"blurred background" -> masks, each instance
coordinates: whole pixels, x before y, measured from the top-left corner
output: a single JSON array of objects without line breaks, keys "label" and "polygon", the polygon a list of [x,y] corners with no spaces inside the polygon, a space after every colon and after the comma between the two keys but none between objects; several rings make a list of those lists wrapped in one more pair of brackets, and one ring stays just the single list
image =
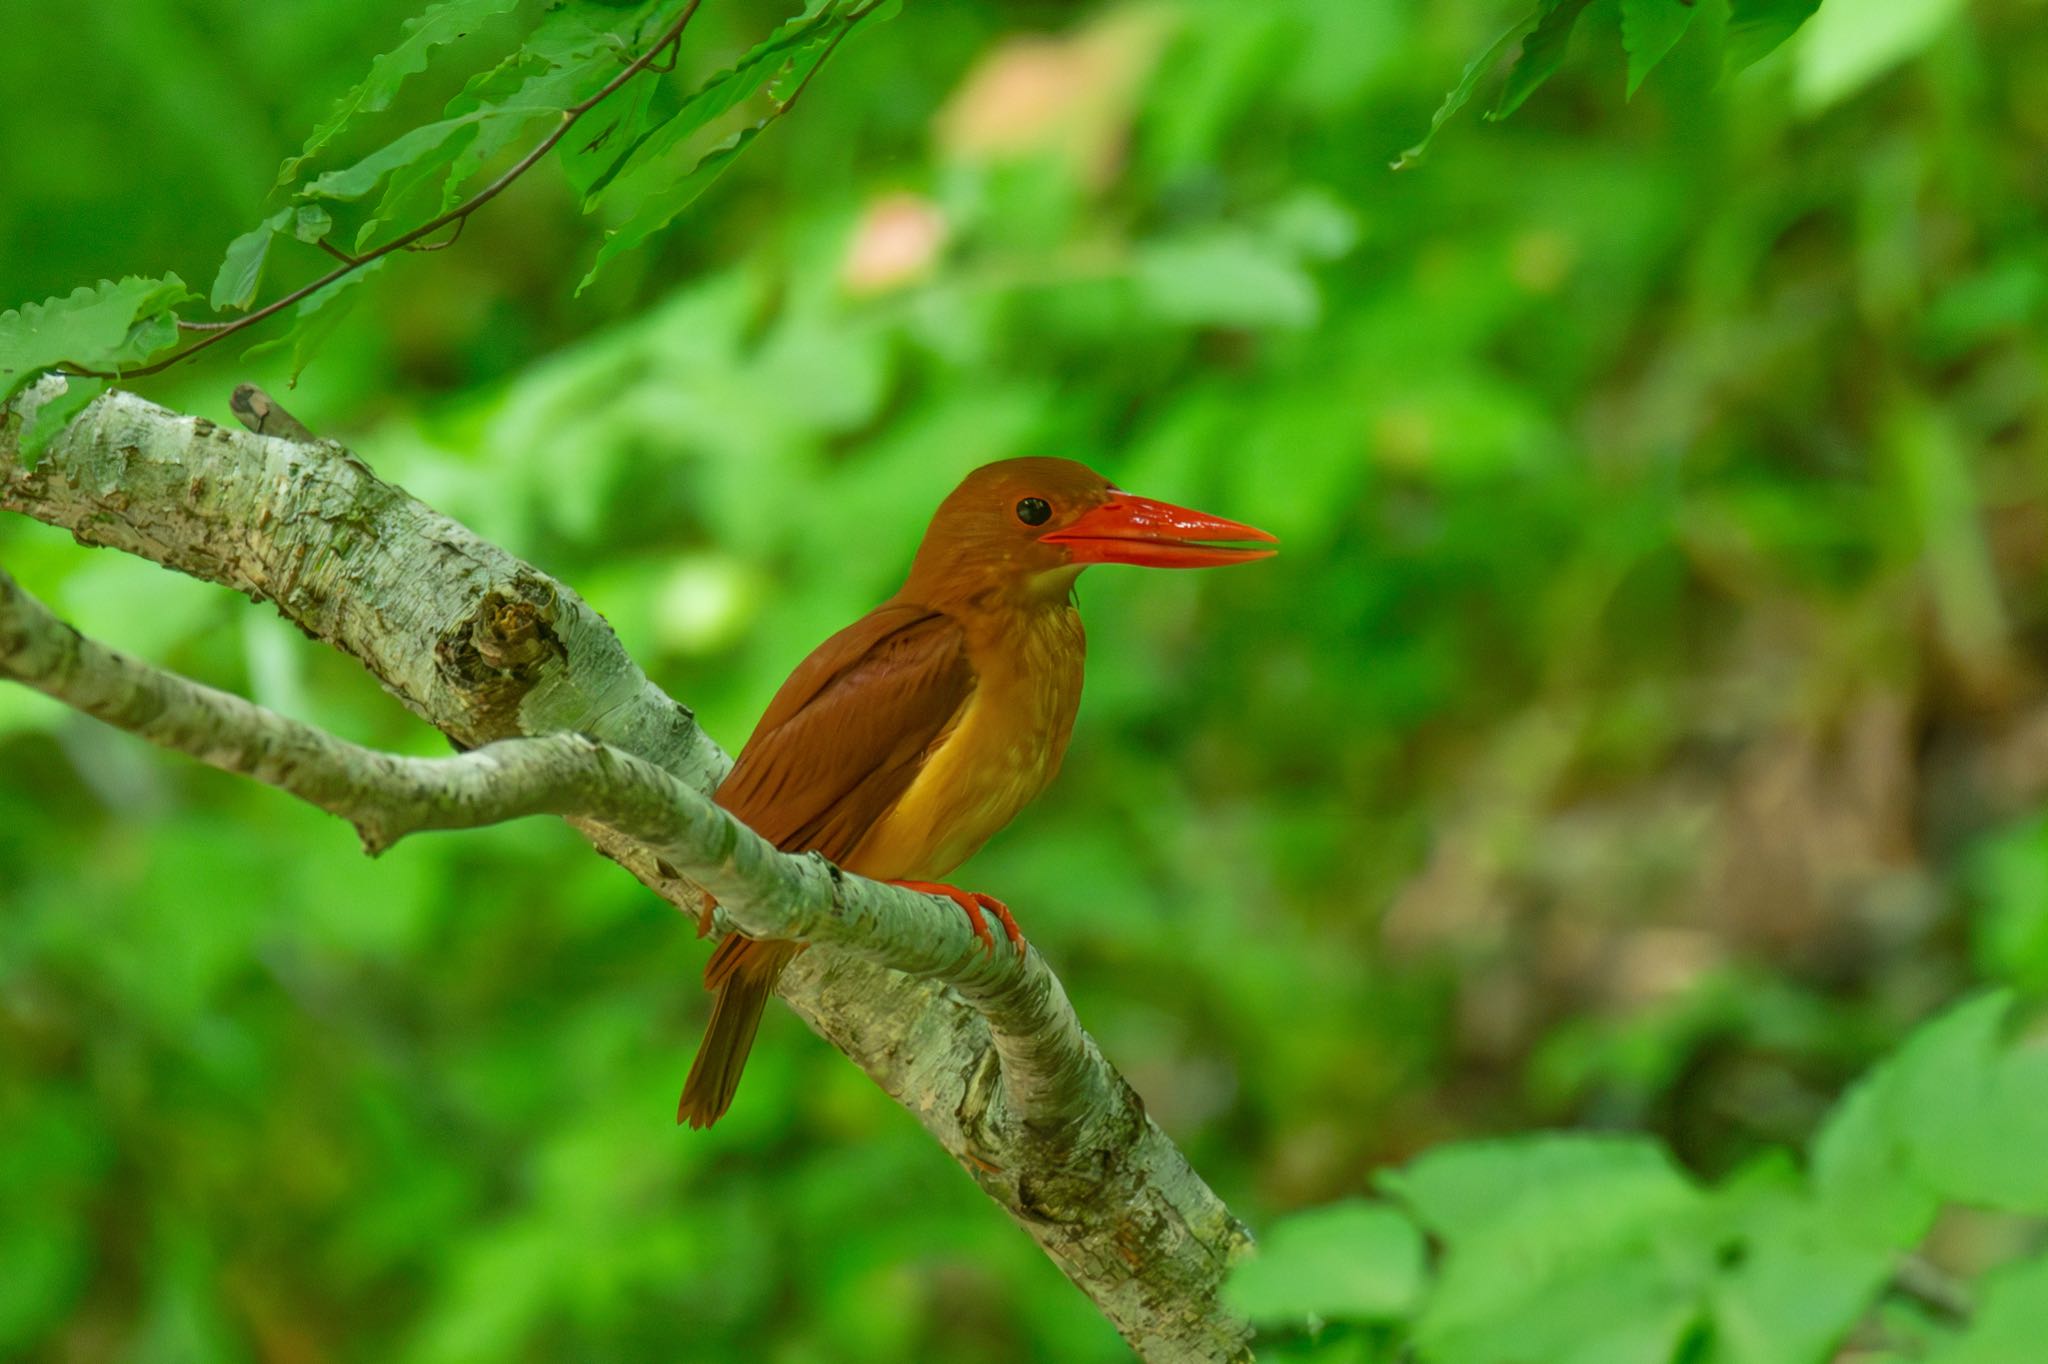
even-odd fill
[{"label": "blurred background", "polygon": [[[1375,1169],[1442,1140],[1564,1124],[1654,1131],[1703,1175],[1804,1136],[1847,1079],[1973,981],[2048,988],[2048,219],[2048,9],[2038,0],[1874,0],[1870,24],[1819,23],[1731,82],[1691,39],[1628,101],[1614,7],[1593,6],[1558,77],[1507,123],[1453,122],[1416,169],[1389,171],[1469,59],[1515,16],[1494,0],[911,4],[853,37],[784,121],[673,228],[572,298],[596,236],[551,164],[476,217],[455,250],[394,261],[301,381],[228,345],[138,390],[225,423],[231,386],[251,379],[429,502],[579,588],[729,749],[808,648],[892,590],[931,508],[969,467],[1024,452],[1079,457],[1129,487],[1270,527],[1287,551],[1258,570],[1183,576],[1097,570],[1080,585],[1094,654],[1076,742],[1057,786],[960,875],[1012,904],[1100,1041],[1212,1184],[1251,1223],[1363,1189]],[[1114,1332],[876,1089],[785,1013],[772,1012],[733,1115],[704,1135],[671,1126],[706,1004],[690,927],[554,823],[418,839],[371,863],[343,824],[4,688],[0,697],[0,1356],[54,1360],[1119,1360]],[[419,7],[138,0],[118,7],[25,7],[0,52],[0,138],[0,305],[167,267],[205,288],[229,239],[261,218],[273,168]],[[446,751],[353,665],[238,597],[0,516],[0,562],[88,633],[367,744]],[[782,11],[718,0],[690,31],[684,74],[727,62]],[[391,111],[385,137],[432,116],[477,58],[439,63]]]}]

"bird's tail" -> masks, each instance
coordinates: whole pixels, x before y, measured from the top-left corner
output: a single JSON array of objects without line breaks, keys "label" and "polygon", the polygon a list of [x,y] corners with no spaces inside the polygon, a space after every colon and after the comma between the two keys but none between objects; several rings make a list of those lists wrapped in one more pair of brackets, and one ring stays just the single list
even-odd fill
[{"label": "bird's tail", "polygon": [[766,1002],[773,993],[782,972],[804,945],[790,941],[756,939],[732,932],[718,945],[706,966],[705,987],[716,995],[706,1033],[681,1095],[676,1121],[698,1128],[708,1127],[725,1113],[732,1100],[757,1031]]}]

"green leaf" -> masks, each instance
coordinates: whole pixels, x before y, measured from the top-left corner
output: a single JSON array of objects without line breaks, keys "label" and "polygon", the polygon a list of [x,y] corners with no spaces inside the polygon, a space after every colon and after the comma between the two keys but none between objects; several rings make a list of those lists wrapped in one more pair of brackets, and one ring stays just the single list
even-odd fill
[{"label": "green leaf", "polygon": [[1851,1088],[1829,1116],[1812,1143],[1811,1176],[1817,1202],[1845,1239],[1882,1248],[1907,1248],[1918,1242],[1932,1223],[1940,1202],[1939,1194],[1921,1177],[1891,1117],[1891,1091],[1896,1082],[1897,1061],[1887,1061]]},{"label": "green leaf", "polygon": [[159,279],[132,277],[74,290],[70,295],[0,313],[0,401],[5,401],[48,369],[66,361],[88,369],[118,370],[141,363],[177,342],[175,307],[195,297],[174,273]]},{"label": "green leaf", "polygon": [[2002,1266],[1986,1274],[1979,1285],[1979,1303],[1966,1330],[1958,1338],[1937,1348],[1927,1359],[1925,1364],[2009,1364],[2040,1359],[2048,1328],[2048,1256]]},{"label": "green leaf", "polygon": [[246,310],[256,295],[272,241],[293,219],[293,209],[285,208],[271,215],[255,228],[233,240],[227,250],[211,291],[210,306],[217,311],[230,308]]},{"label": "green leaf", "polygon": [[2038,1038],[2008,1045],[2004,1034],[2012,1009],[2012,994],[1999,990],[1967,1002],[1918,1030],[1901,1051],[1885,1091],[1890,1119],[1905,1141],[1916,1173],[1948,1200],[2036,1216],[2048,1213],[2048,1046]]},{"label": "green leaf", "polygon": [[834,39],[858,17],[844,13],[838,3],[827,3],[814,11],[789,21],[741,57],[734,65],[712,76],[682,101],[675,112],[621,146],[610,164],[593,180],[584,205],[587,212],[619,180],[654,167],[687,138],[768,85],[789,64],[807,55],[813,68]]},{"label": "green leaf", "polygon": [[1591,0],[1544,0],[1542,15],[1533,32],[1527,37],[1493,108],[1485,115],[1490,122],[1505,119],[1521,106],[1561,65],[1567,52],[1571,35],[1581,14]]},{"label": "green leaf", "polygon": [[1725,55],[1726,69],[1731,72],[1742,69],[1762,58],[1782,44],[1807,21],[1819,6],[1821,0],[1729,0]]},{"label": "green leaf", "polygon": [[1415,1328],[1424,1355],[1443,1364],[1494,1364],[1503,1359],[1542,1359],[1548,1364],[1599,1364],[1666,1359],[1700,1311],[1699,1286],[1711,1271],[1711,1251],[1684,1233],[1705,1206],[1702,1196],[1656,1144],[1641,1138],[1563,1134],[1438,1148],[1380,1182],[1446,1244],[1441,1271]]},{"label": "green leaf", "polygon": [[1970,851],[1967,878],[1979,907],[1970,917],[1973,954],[1981,971],[2037,994],[2048,993],[2048,820],[2036,817],[1994,833]]},{"label": "green leaf", "polygon": [[289,348],[291,355],[288,385],[293,386],[310,361],[352,310],[358,300],[357,289],[367,278],[380,271],[392,259],[388,256],[369,263],[301,302],[294,310],[294,322],[285,333],[250,347],[243,356],[252,358]]},{"label": "green leaf", "polygon": [[1145,244],[1136,255],[1134,277],[1142,296],[1156,314],[1174,323],[1240,327],[1305,327],[1313,324],[1320,313],[1320,295],[1313,280],[1287,254],[1247,232],[1227,229]]},{"label": "green leaf", "polygon": [[[530,76],[501,103],[486,107],[488,117],[454,159],[443,186],[441,210],[453,207],[462,197],[462,189],[492,157],[504,150],[526,132],[555,124],[567,108],[594,92],[617,66],[609,49],[587,53],[567,65],[551,67]],[[649,77],[631,83],[637,87],[653,88],[655,82]]]},{"label": "green leaf", "polygon": [[16,399],[16,408],[22,412],[24,423],[17,439],[17,446],[23,466],[33,470],[50,441],[79,413],[110,386],[108,381],[70,376],[65,376],[61,389],[47,393],[35,391],[40,400],[31,407],[29,397]]},{"label": "green leaf", "polygon": [[557,147],[556,154],[569,184],[585,203],[598,179],[615,168],[623,151],[649,128],[657,94],[664,88],[654,80],[634,80],[589,112]]},{"label": "green leaf", "polygon": [[611,260],[635,247],[667,225],[711,185],[765,127],[764,122],[744,129],[708,153],[689,173],[670,185],[649,192],[620,227],[608,232],[591,267],[576,288],[579,295]]},{"label": "green leaf", "polygon": [[1897,1252],[1890,1246],[1845,1237],[1833,1211],[1810,1194],[1789,1160],[1774,1156],[1755,1161],[1714,1192],[1710,1212],[1693,1233],[1715,1247],[1718,1264],[1709,1292],[1718,1364],[1810,1364],[1833,1357],[1835,1347],[1868,1310],[1891,1275]]},{"label": "green leaf", "polygon": [[441,178],[447,170],[475,140],[484,125],[480,123],[459,130],[454,136],[408,163],[394,169],[374,211],[360,223],[352,246],[358,254],[364,253],[387,225],[408,214],[420,222],[428,219],[427,205],[434,197],[424,193],[430,185]]},{"label": "green leaf", "polygon": [[520,0],[444,0],[405,24],[400,44],[376,58],[364,80],[338,101],[328,117],[316,126],[299,155],[284,161],[275,183],[282,187],[296,180],[302,167],[358,115],[385,110],[408,77],[425,69],[433,49],[460,40],[480,24],[515,7]]},{"label": "green leaf", "polygon": [[1535,1235],[1541,1242],[1554,1236],[1572,1243],[1607,1233],[1601,1228],[1632,1227],[1645,1216],[1690,1204],[1696,1192],[1660,1146],[1645,1137],[1547,1133],[1501,1141],[1464,1143],[1437,1148],[1402,1169],[1381,1175],[1379,1185],[1410,1207],[1427,1230],[1449,1239],[1478,1235]]},{"label": "green leaf", "polygon": [[1698,10],[1697,0],[1621,0],[1621,24],[1624,48],[1628,54],[1627,95],[1632,97],[1647,76],[1665,57],[1685,33]]},{"label": "green leaf", "polygon": [[1493,70],[1507,51],[1535,26],[1543,10],[1533,9],[1502,34],[1466,66],[1458,83],[1450,90],[1433,115],[1429,129],[1418,143],[1402,152],[1391,165],[1394,170],[1405,170],[1418,163],[1444,125],[1468,103],[1481,80]]},{"label": "green leaf", "polygon": [[312,181],[302,192],[305,196],[330,199],[351,200],[363,198],[395,171],[435,155],[455,137],[490,115],[481,111],[456,118],[442,120],[413,129],[349,167],[327,172]]},{"label": "green leaf", "polygon": [[1866,0],[1858,4],[1839,3],[1821,8],[1801,36],[1795,55],[1794,94],[1803,111],[1814,113],[1852,95],[1870,81],[1925,49],[1963,9],[1962,0]]},{"label": "green leaf", "polygon": [[1273,1226],[1254,1256],[1237,1266],[1224,1287],[1224,1300],[1234,1310],[1254,1321],[1281,1322],[1306,1318],[1376,1320],[1406,1316],[1418,1302],[1423,1288],[1425,1251],[1421,1236],[1409,1220],[1391,1208],[1362,1200],[1352,1200],[1296,1214]]}]

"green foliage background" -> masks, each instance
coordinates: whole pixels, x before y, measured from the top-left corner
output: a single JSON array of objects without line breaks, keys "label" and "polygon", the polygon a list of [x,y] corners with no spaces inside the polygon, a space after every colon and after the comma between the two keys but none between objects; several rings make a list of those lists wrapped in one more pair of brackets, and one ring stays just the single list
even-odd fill
[{"label": "green foliage background", "polygon": [[[575,294],[597,236],[551,164],[474,218],[455,249],[381,269],[293,392],[289,356],[223,347],[138,389],[225,422],[228,389],[253,379],[422,497],[579,587],[728,747],[807,648],[891,590],[930,508],[965,469],[1012,453],[1066,453],[1140,489],[1268,526],[1287,552],[1258,570],[1183,576],[1099,570],[1081,585],[1095,652],[1075,747],[1057,788],[962,874],[1012,903],[1110,1054],[1220,1192],[1252,1222],[1377,1191],[1270,1238],[1286,1298],[1243,1284],[1282,1350],[1374,1359],[1414,1312],[1427,1358],[1565,1358],[1607,1326],[1604,1360],[1822,1358],[1785,1320],[1745,1338],[1740,1282],[1836,1286],[1868,1358],[2000,1361],[2039,1332],[2040,1046],[1985,1039],[2028,1011],[1982,995],[1839,1109],[1843,1090],[1925,1019],[1984,984],[2048,987],[2047,346],[2048,17],[2037,0],[1832,0],[1782,48],[1725,81],[1712,3],[1626,100],[1639,3],[1582,5],[1552,80],[1506,122],[1451,118],[1415,167],[1391,172],[1471,58],[1521,16],[1485,0],[911,4],[843,45],[803,100],[676,223]],[[733,1116],[706,1135],[669,1126],[704,1008],[694,936],[566,830],[540,822],[360,856],[345,826],[4,689],[0,717],[0,1355],[69,1360],[1115,1360],[1122,1348],[1080,1297],[864,1079],[784,1015],[771,1019]],[[212,281],[227,243],[266,216],[273,170],[399,32],[411,0],[319,7],[141,0],[117,7],[29,7],[0,46],[0,116],[0,304],[135,273]],[[355,669],[242,600],[0,517],[0,562],[91,634],[367,743],[443,751]],[[709,0],[682,51],[684,76],[729,64],[783,12]],[[428,67],[336,165],[437,116],[474,60]],[[1901,1246],[1942,1291],[1884,1293]],[[309,278],[325,259],[280,239],[272,275]],[[1480,70],[1479,108],[1511,108],[1519,78]],[[508,51],[521,29],[506,15],[461,41]],[[1611,1135],[1470,1144],[1543,1127]],[[1499,1218],[1471,1220],[1471,1189],[1498,1189]],[[1486,1317],[1538,1285],[1501,1337]]]}]

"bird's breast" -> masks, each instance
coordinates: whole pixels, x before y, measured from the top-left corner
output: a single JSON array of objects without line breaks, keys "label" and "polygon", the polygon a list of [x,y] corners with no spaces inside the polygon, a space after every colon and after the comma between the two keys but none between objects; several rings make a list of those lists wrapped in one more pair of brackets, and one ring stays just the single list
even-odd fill
[{"label": "bird's breast", "polygon": [[954,723],[942,734],[909,787],[846,860],[847,869],[875,878],[936,880],[945,877],[1042,792],[1056,774],[1068,742],[1080,696],[1085,646],[1077,611],[1064,606],[970,633],[970,655],[976,671],[976,687]]}]

